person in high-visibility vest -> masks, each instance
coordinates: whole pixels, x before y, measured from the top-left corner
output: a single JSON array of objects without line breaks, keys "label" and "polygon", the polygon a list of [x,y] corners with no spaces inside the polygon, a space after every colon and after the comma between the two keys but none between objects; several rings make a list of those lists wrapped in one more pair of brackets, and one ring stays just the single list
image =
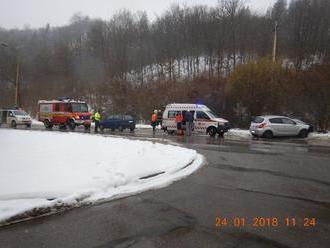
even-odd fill
[{"label": "person in high-visibility vest", "polygon": [[98,133],[98,129],[100,124],[101,116],[99,109],[94,115],[95,127],[95,133]]},{"label": "person in high-visibility vest", "polygon": [[176,116],[177,130],[177,134],[179,135],[183,135],[183,129],[182,124],[183,120],[183,116],[182,112],[178,112]]},{"label": "person in high-visibility vest", "polygon": [[154,111],[151,117],[151,125],[153,129],[153,134],[155,134],[156,128],[155,130],[157,123],[157,110],[154,110]]}]

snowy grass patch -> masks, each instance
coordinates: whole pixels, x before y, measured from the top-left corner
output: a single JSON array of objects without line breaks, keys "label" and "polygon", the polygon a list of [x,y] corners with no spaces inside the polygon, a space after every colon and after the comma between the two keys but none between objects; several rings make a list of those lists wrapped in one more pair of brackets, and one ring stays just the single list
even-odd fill
[{"label": "snowy grass patch", "polygon": [[247,130],[234,128],[229,130],[227,131],[229,132],[225,133],[225,137],[232,139],[251,139],[252,137],[251,133]]},{"label": "snowy grass patch", "polygon": [[308,139],[325,140],[326,140],[330,141],[330,132],[326,132],[328,133],[310,133],[308,137]]},{"label": "snowy grass patch", "polygon": [[5,129],[0,131],[0,152],[1,156],[0,165],[0,223],[5,224],[7,220],[19,215],[23,218],[38,216],[38,211],[42,214],[56,212],[57,209],[73,207],[122,197],[165,186],[192,173],[200,167],[204,160],[196,151],[172,145],[167,145],[146,141],[136,141],[127,139],[85,134],[52,132],[13,130]]},{"label": "snowy grass patch", "polygon": [[328,133],[310,133],[307,139],[307,141],[310,143],[308,144],[319,145],[326,146],[330,146],[330,132],[326,132]]}]

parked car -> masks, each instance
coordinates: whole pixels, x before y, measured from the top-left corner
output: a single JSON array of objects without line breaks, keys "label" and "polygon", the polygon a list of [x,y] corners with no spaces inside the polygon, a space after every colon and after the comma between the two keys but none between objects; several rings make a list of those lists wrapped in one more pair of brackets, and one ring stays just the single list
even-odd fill
[{"label": "parked car", "polygon": [[24,110],[14,109],[0,109],[0,127],[2,124],[6,124],[9,126],[16,129],[17,125],[24,125],[29,128],[30,128],[32,123],[32,119]]},{"label": "parked car", "polygon": [[105,129],[110,129],[114,132],[117,128],[119,131],[123,131],[125,129],[130,129],[130,131],[134,131],[136,122],[135,123],[135,119],[132,116],[128,115],[112,115],[105,119],[100,121],[100,130],[102,131]]},{"label": "parked car", "polygon": [[257,116],[252,122],[250,126],[250,133],[254,136],[269,138],[276,136],[298,136],[304,138],[308,136],[310,128],[310,126],[305,123],[300,121],[296,121],[288,117],[282,116],[273,116],[267,115],[269,116]]},{"label": "parked car", "polygon": [[227,120],[220,117],[215,113],[210,110],[207,106],[199,104],[179,103],[175,103],[167,105],[163,114],[162,128],[169,133],[174,133],[177,129],[175,117],[180,112],[184,113],[189,110],[192,114],[194,119],[194,128],[193,132],[200,133],[208,134],[212,137],[217,134],[222,135],[230,129],[229,123]]},{"label": "parked car", "polygon": [[307,123],[301,120],[297,119],[291,119],[294,120],[297,124],[308,125],[309,125],[308,133],[312,133],[314,130],[314,129],[313,125]]}]

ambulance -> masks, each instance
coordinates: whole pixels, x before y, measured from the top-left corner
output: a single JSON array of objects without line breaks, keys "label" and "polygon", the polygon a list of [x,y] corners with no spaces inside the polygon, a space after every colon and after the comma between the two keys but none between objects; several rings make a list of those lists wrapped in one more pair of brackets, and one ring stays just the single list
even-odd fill
[{"label": "ambulance", "polygon": [[210,110],[207,106],[199,104],[177,103],[168,104],[165,109],[163,113],[163,117],[162,128],[169,133],[173,133],[177,130],[176,121],[176,116],[180,111],[184,115],[186,111],[190,111],[194,118],[194,126],[193,133],[200,133],[209,134],[212,138],[217,134],[222,135],[230,129],[229,124],[227,120],[220,117],[215,113]]},{"label": "ambulance", "polygon": [[76,126],[83,125],[87,131],[90,127],[92,122],[92,113],[90,113],[88,109],[88,105],[83,101],[78,101],[67,98],[60,98],[56,100],[42,100],[38,101],[38,108],[37,112],[39,121],[43,122],[47,129],[51,129],[54,125],[58,125],[60,128],[64,128],[69,127],[69,129],[74,130]]}]

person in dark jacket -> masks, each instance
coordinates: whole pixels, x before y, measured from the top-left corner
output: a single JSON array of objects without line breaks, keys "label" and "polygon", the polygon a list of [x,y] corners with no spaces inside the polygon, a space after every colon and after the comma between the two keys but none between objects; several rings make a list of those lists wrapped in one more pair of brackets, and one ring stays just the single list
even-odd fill
[{"label": "person in dark jacket", "polygon": [[187,136],[191,136],[193,127],[193,123],[194,119],[192,114],[189,110],[185,112],[185,116],[186,128],[186,134]]}]

